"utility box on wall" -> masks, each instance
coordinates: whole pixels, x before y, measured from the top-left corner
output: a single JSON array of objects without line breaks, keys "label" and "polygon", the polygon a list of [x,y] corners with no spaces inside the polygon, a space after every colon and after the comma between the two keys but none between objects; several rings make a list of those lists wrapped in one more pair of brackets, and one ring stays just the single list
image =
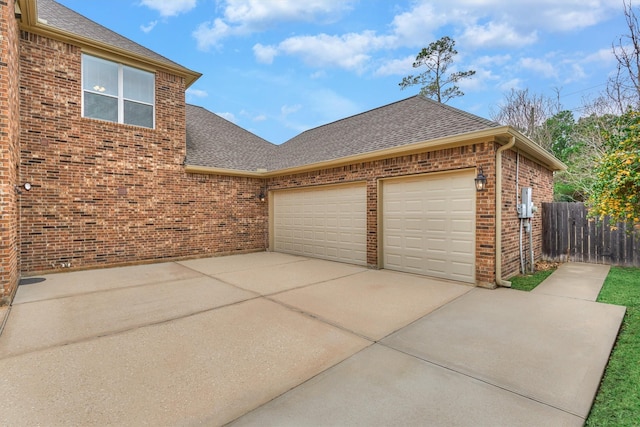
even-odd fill
[{"label": "utility box on wall", "polygon": [[536,210],[533,204],[532,197],[532,187],[523,187],[521,191],[521,198],[520,203],[518,207],[518,214],[519,218],[532,218],[535,211]]}]

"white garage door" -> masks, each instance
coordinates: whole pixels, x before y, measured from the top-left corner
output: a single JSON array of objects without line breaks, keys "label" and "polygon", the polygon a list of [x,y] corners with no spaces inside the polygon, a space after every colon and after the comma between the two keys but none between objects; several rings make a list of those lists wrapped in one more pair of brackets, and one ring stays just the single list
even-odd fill
[{"label": "white garage door", "polygon": [[326,259],[362,265],[366,265],[366,186],[363,184],[326,187],[320,187],[298,190],[286,190],[273,193],[273,247],[275,251]]},{"label": "white garage door", "polygon": [[475,195],[474,172],[447,173],[403,179],[383,181],[383,264],[384,268],[473,283],[475,282]]}]

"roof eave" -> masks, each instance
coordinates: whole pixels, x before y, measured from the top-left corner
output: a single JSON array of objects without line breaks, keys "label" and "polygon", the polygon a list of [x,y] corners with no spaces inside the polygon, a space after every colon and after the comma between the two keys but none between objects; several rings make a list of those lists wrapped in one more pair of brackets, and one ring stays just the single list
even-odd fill
[{"label": "roof eave", "polygon": [[260,178],[264,178],[268,172],[265,170],[259,169],[255,171],[248,171],[236,169],[224,168],[212,167],[197,165],[185,164],[185,173],[202,174],[212,175],[233,176],[241,177]]},{"label": "roof eave", "polygon": [[504,128],[509,136],[515,137],[516,141],[515,148],[526,154],[553,171],[565,171],[568,167],[562,162],[546,150],[514,128],[510,126],[505,126]]},{"label": "roof eave", "polygon": [[74,34],[49,25],[38,20],[37,7],[37,0],[18,0],[18,4],[22,13],[20,28],[27,31],[77,45],[83,48],[87,48],[102,51],[114,56],[127,59],[132,62],[147,64],[154,68],[163,69],[177,75],[185,78],[185,88],[190,87],[202,74],[183,67],[152,59],[142,55],[85,37]]}]

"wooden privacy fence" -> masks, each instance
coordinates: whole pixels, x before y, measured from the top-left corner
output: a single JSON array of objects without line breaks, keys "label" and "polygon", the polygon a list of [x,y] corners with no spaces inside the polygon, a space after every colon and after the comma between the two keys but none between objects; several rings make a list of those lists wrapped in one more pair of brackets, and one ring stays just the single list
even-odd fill
[{"label": "wooden privacy fence", "polygon": [[609,217],[602,220],[596,220],[587,216],[587,209],[583,203],[575,203],[560,202],[558,203],[542,203],[543,243],[543,260],[564,262],[569,261],[640,267],[640,231],[625,223],[619,223],[615,226],[609,226]]}]

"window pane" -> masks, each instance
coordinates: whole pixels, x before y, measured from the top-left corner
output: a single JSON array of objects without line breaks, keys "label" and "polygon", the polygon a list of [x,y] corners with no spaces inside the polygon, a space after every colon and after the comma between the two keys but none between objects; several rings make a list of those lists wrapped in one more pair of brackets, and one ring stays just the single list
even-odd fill
[{"label": "window pane", "polygon": [[129,101],[124,101],[124,123],[128,124],[153,128],[153,106]]},{"label": "window pane", "polygon": [[110,97],[87,92],[84,93],[84,117],[106,120],[114,122],[118,122],[117,102],[117,98]]},{"label": "window pane", "polygon": [[124,89],[124,98],[127,99],[152,104],[154,103],[154,74],[144,71],[125,66],[123,67]]},{"label": "window pane", "polygon": [[118,64],[83,54],[83,88],[86,90],[102,93],[100,94],[118,96]]}]

